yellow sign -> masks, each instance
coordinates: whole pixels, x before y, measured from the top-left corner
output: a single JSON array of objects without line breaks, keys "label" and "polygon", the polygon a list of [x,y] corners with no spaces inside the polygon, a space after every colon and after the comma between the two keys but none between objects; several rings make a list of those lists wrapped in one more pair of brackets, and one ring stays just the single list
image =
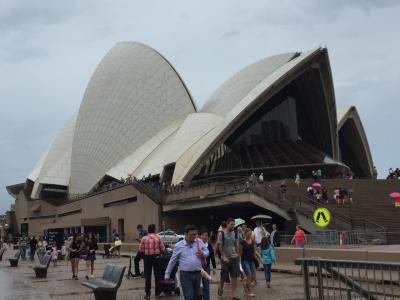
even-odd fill
[{"label": "yellow sign", "polygon": [[331,215],[328,209],[324,208],[318,208],[314,211],[313,218],[314,222],[317,226],[321,227],[325,227],[329,225],[331,219]]}]

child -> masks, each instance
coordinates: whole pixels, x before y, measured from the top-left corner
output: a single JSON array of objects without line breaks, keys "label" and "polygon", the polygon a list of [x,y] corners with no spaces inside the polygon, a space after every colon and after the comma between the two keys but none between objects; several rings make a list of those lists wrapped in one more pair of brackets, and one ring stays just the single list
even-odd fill
[{"label": "child", "polygon": [[54,266],[56,266],[56,264],[58,257],[58,251],[57,247],[55,243],[53,243],[51,250],[51,258],[53,262]]},{"label": "child", "polygon": [[276,259],[274,247],[270,244],[268,237],[263,237],[261,241],[260,255],[262,260],[264,269],[266,284],[267,288],[270,288],[271,274],[271,267],[272,263],[276,263]]},{"label": "child", "polygon": [[66,258],[67,250],[67,246],[66,246],[68,242],[69,241],[65,241],[62,247],[61,248],[61,256],[62,260],[65,260]]}]

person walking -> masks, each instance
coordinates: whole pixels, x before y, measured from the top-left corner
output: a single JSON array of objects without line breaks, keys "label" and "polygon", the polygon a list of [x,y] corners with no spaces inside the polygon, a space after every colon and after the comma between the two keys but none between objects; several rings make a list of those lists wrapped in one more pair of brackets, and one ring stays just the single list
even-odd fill
[{"label": "person walking", "polygon": [[29,242],[30,248],[30,258],[32,262],[34,259],[34,258],[36,251],[38,243],[38,242],[35,236],[32,236]]},{"label": "person walking", "polygon": [[43,237],[39,237],[39,239],[37,249],[37,255],[39,259],[39,261],[44,254],[45,254],[46,250],[43,239]]},{"label": "person walking", "polygon": [[[204,229],[199,232],[199,234],[201,239],[207,248],[209,252],[209,254],[207,258],[206,259],[207,264],[203,267],[204,271],[211,275],[211,265],[212,263],[213,271],[213,275],[217,274],[216,273],[216,263],[214,251],[212,246],[209,241],[208,230]],[[210,300],[210,282],[206,278],[202,277],[203,293],[203,299],[206,300]]]},{"label": "person walking", "polygon": [[255,243],[252,238],[252,232],[250,229],[246,229],[244,241],[243,239],[240,243],[240,247],[239,247],[241,255],[241,264],[244,272],[246,276],[246,280],[244,284],[244,289],[246,294],[251,297],[256,297],[255,293],[251,289],[251,283],[256,280],[256,267],[255,263],[256,259],[259,263],[261,263],[259,254],[256,252]]},{"label": "person walking", "polygon": [[78,269],[82,243],[81,240],[80,235],[75,234],[68,248],[69,252],[69,256],[71,263],[72,275],[73,273],[72,279],[78,280]]},{"label": "person walking", "polygon": [[303,230],[302,230],[300,225],[296,225],[296,231],[291,241],[291,243],[295,242],[295,248],[304,248],[305,244],[307,243],[307,239],[305,234]]},{"label": "person walking", "polygon": [[54,243],[52,244],[51,253],[51,261],[53,262],[53,266],[55,267],[57,263],[58,257],[58,249],[56,243]]},{"label": "person walking", "polygon": [[221,254],[222,260],[221,274],[221,278],[218,289],[218,295],[221,296],[223,295],[224,282],[228,279],[230,274],[231,280],[231,296],[233,300],[240,299],[237,294],[237,279],[240,275],[238,238],[234,231],[235,227],[235,222],[233,218],[229,218],[226,223],[227,223],[227,232],[222,232],[217,243]]},{"label": "person walking", "polygon": [[[88,239],[85,245],[86,249],[86,255],[85,259],[86,263],[86,279],[93,278],[94,267],[94,263],[96,259],[96,250],[98,250],[97,240],[94,234],[90,234]],[[89,269],[90,271],[90,276],[89,273]]]},{"label": "person walking", "polygon": [[272,263],[276,263],[276,257],[274,248],[272,244],[270,244],[269,239],[265,236],[262,240],[260,251],[260,254],[262,261],[264,269],[265,279],[267,288],[270,288],[271,276],[271,269]]},{"label": "person walking", "polygon": [[254,230],[255,241],[258,248],[261,244],[261,241],[262,237],[266,236],[269,237],[269,234],[264,227],[261,221],[256,221],[256,227]]},{"label": "person walking", "polygon": [[165,280],[169,280],[172,271],[177,263],[178,263],[180,271],[180,280],[185,300],[197,300],[200,293],[201,272],[205,264],[204,261],[209,254],[209,250],[208,249],[201,239],[197,238],[198,232],[196,227],[192,225],[187,225],[185,228],[185,238],[177,243],[175,244],[172,255],[165,273]]},{"label": "person walking", "polygon": [[277,228],[277,226],[278,225],[274,224],[272,226],[272,231],[270,235],[270,240],[271,244],[275,247],[280,247],[280,234]]},{"label": "person walking", "polygon": [[[144,257],[144,253],[140,251],[138,251],[134,259],[134,264],[135,272],[134,277],[141,277],[142,275],[140,271],[140,259],[141,261]],[[143,226],[140,224],[137,225],[138,234],[138,238],[139,244],[143,238],[144,237],[147,235],[147,230],[143,229]]]},{"label": "person walking", "polygon": [[154,274],[155,286],[155,295],[159,296],[161,292],[160,283],[160,271],[159,256],[165,249],[164,245],[160,237],[156,233],[156,228],[155,224],[150,224],[148,227],[148,234],[142,238],[140,245],[139,251],[144,253],[144,265],[145,287],[145,299],[150,299],[151,293],[151,275],[153,270]]},{"label": "person walking", "polygon": [[26,260],[26,256],[27,244],[27,239],[25,235],[22,235],[19,241],[19,247],[21,255],[21,259],[24,260]]},{"label": "person walking", "polygon": [[120,250],[122,242],[121,243],[120,237],[116,229],[113,229],[112,235],[112,239],[114,243],[113,253],[115,258],[117,255],[119,259],[120,257]]}]

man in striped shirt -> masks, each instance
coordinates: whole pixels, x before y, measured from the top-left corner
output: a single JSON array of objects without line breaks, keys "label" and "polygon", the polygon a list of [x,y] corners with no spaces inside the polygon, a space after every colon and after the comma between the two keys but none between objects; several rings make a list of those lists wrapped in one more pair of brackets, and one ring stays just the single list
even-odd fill
[{"label": "man in striped shirt", "polygon": [[163,243],[159,236],[155,233],[156,231],[156,225],[152,224],[148,226],[148,235],[143,237],[141,241],[139,251],[144,253],[144,265],[145,287],[145,299],[150,299],[151,291],[151,274],[153,269],[155,281],[155,295],[159,296],[161,292],[160,283],[160,272],[159,255],[163,252],[165,248]]}]

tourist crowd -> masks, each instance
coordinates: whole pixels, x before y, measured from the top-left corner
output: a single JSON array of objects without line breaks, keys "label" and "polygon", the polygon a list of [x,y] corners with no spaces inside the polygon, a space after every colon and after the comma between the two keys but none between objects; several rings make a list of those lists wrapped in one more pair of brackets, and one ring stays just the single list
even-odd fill
[{"label": "tourist crowd", "polygon": [[[175,244],[173,250],[167,249],[160,236],[156,234],[156,225],[149,225],[146,232],[140,224],[138,227],[140,244],[139,251],[134,259],[135,265],[135,277],[145,277],[145,299],[151,299],[151,279],[154,274],[155,295],[160,296],[165,286],[176,284],[177,267],[179,270],[180,283],[185,299],[196,300],[201,295],[202,299],[210,300],[210,282],[218,282],[218,295],[223,296],[225,283],[230,282],[230,295],[232,299],[239,299],[237,287],[239,278],[241,278],[246,295],[250,297],[256,297],[253,286],[257,284],[256,277],[256,269],[264,269],[265,283],[266,288],[271,288],[271,265],[277,261],[275,247],[280,247],[280,235],[276,223],[272,227],[271,232],[267,231],[260,220],[256,222],[256,226],[253,230],[244,223],[237,226],[233,218],[229,218],[228,221],[222,222],[217,234],[211,233],[205,228],[198,230],[194,225],[187,225],[184,230],[185,238]],[[302,248],[307,241],[305,233],[298,224],[292,240],[296,247]],[[219,279],[215,279],[216,273],[216,260],[220,260],[221,268]],[[140,273],[139,262],[144,259],[144,274]],[[165,252],[169,253],[166,264],[161,263],[165,258]],[[215,242],[210,241],[215,235]]]}]

